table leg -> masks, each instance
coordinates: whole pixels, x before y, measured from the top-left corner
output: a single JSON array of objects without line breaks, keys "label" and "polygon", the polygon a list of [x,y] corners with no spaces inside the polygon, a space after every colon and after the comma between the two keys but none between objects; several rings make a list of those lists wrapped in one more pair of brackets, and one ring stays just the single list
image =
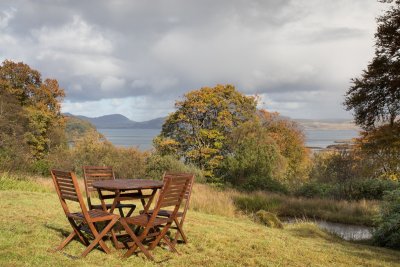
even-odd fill
[{"label": "table leg", "polygon": [[101,189],[97,189],[98,195],[101,202],[101,205],[104,211],[107,211],[106,205],[102,194]]}]

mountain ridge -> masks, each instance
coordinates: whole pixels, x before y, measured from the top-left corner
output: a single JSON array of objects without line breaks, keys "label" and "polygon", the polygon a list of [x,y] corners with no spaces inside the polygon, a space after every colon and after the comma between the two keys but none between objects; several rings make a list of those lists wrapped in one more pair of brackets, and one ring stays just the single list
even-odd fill
[{"label": "mountain ridge", "polygon": [[[64,113],[64,115],[72,117],[76,117],[83,120],[87,121],[93,124],[96,128],[103,129],[161,129],[164,122],[167,117],[161,117],[145,121],[140,122],[131,120],[123,115],[119,114],[113,114],[105,115],[93,118],[81,115],[76,115],[69,113]],[[320,119],[316,120],[310,119],[294,119],[287,117],[283,118],[288,119],[295,121],[304,129],[309,130],[360,130],[354,123],[351,119]]]},{"label": "mountain ridge", "polygon": [[76,117],[83,120],[87,121],[94,125],[96,128],[105,129],[161,129],[163,124],[166,117],[161,117],[146,121],[139,122],[131,120],[123,115],[119,114],[113,114],[105,115],[97,117],[89,117],[81,115],[76,115],[69,113],[64,113],[64,115],[71,117]]}]

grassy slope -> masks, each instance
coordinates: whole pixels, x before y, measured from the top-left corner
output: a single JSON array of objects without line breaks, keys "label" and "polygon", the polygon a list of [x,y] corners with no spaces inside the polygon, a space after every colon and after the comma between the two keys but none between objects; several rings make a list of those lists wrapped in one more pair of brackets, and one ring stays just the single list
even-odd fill
[{"label": "grassy slope", "polygon": [[[256,224],[245,218],[230,218],[190,211],[185,225],[190,242],[188,245],[177,245],[181,255],[176,255],[158,247],[154,253],[157,262],[169,266],[236,266],[241,265],[252,266],[400,266],[400,252],[346,242],[324,232],[310,224],[303,224],[288,226],[283,230],[271,229]],[[113,249],[113,253],[108,255],[98,250],[92,252],[84,259],[73,260],[65,255],[79,255],[85,248],[75,240],[62,252],[53,253],[48,250],[54,247],[69,233],[70,229],[55,193],[49,192],[33,192],[6,190],[0,190],[0,209],[3,215],[0,219],[0,266],[75,266],[79,265],[88,266],[135,266],[139,265],[150,266],[154,264],[144,259],[144,254],[134,255],[126,260],[120,260],[121,252]]]}]

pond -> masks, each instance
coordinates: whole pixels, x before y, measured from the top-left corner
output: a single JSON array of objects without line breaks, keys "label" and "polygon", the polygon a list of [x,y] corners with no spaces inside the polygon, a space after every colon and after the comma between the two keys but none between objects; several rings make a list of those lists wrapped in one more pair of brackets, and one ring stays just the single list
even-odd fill
[{"label": "pond", "polygon": [[[319,226],[320,228],[337,235],[345,240],[354,240],[352,241],[364,240],[372,238],[372,234],[373,228],[371,227],[356,225],[329,222],[321,220],[309,220],[306,222],[312,222]],[[299,220],[295,218],[283,218],[283,222],[287,223],[291,223],[304,222],[304,220]]]}]

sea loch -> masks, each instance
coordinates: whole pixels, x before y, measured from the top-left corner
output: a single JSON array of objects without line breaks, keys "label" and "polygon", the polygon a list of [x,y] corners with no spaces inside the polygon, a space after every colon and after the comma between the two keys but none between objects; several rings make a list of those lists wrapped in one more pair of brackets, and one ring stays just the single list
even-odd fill
[{"label": "sea loch", "polygon": [[[132,146],[137,147],[141,150],[148,150],[152,148],[152,139],[160,133],[160,129],[96,129],[101,133],[112,143],[117,146],[129,147]],[[313,129],[305,129],[304,132],[306,136],[306,146],[316,148],[324,148],[335,143],[335,141],[349,140],[353,138],[358,136],[358,131],[351,129],[331,129],[327,130]]]}]

